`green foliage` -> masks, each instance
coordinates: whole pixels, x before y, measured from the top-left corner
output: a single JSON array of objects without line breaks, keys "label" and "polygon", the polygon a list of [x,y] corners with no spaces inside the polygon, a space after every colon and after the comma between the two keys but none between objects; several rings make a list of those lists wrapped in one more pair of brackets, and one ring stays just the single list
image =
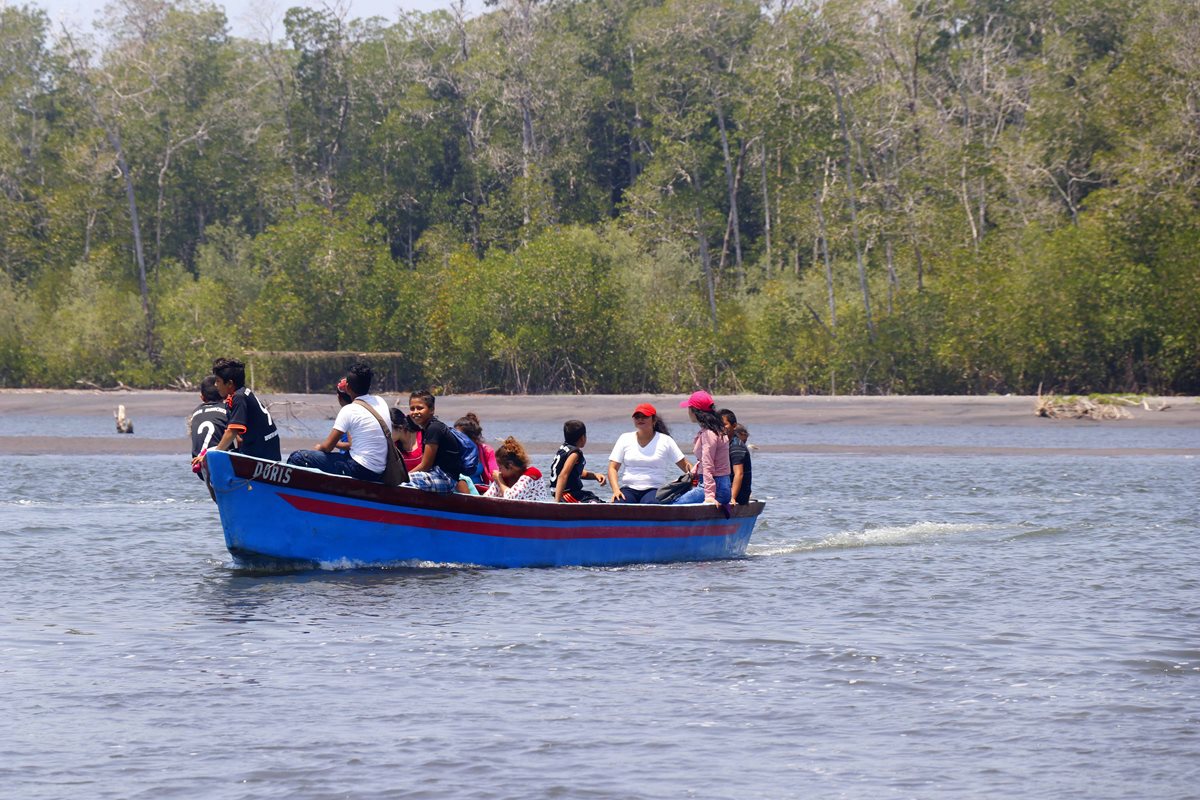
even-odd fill
[{"label": "green foliage", "polygon": [[[1200,159],[1197,155],[1200,9],[1189,0],[1069,2],[832,2],[767,4],[738,0],[498,0],[472,20],[447,11],[357,22],[330,10],[289,9],[282,39],[263,43],[229,38],[221,9],[198,0],[127,0],[103,20],[101,36],[51,38],[47,15],[27,6],[0,10],[0,308],[0,385],[165,384],[199,378],[215,355],[258,350],[398,351],[387,367],[395,382],[457,390],[802,392],[1200,392]],[[299,368],[260,361],[258,379],[283,385]]]}]

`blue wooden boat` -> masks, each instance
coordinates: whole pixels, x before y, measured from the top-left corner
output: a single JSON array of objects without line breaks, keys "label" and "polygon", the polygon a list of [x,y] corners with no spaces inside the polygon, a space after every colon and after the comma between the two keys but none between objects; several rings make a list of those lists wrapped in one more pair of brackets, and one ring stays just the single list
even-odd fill
[{"label": "blue wooden boat", "polygon": [[454,494],[442,495],[404,487],[389,487],[226,452],[210,451],[206,461],[229,552],[243,564],[335,568],[362,566],[449,564],[505,567],[591,566],[736,558],[744,555],[763,502],[734,507],[730,519],[712,505],[660,506],[612,504],[562,504],[526,502]]}]

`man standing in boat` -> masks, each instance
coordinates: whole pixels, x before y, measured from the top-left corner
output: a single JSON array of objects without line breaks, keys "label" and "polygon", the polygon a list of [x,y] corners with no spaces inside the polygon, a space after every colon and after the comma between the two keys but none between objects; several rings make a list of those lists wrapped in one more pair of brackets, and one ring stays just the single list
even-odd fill
[{"label": "man standing in boat", "polygon": [[[341,407],[329,436],[312,449],[293,452],[288,459],[288,464],[318,469],[324,472],[346,476],[366,481],[381,482],[387,465],[387,448],[391,446],[390,427],[383,420],[390,420],[390,409],[383,399],[369,393],[373,380],[373,370],[367,363],[359,362],[352,365],[337,388],[350,396],[351,402]],[[338,448],[344,434],[350,443],[345,450]]]},{"label": "man standing in boat", "polygon": [[[235,449],[242,454],[273,461],[281,460],[279,434],[267,408],[249,388],[245,387],[245,366],[241,361],[219,357],[212,366],[217,390],[224,399],[228,410],[228,420],[225,432],[214,449],[225,451]],[[193,465],[201,462],[205,455],[201,454],[193,458]]]}]

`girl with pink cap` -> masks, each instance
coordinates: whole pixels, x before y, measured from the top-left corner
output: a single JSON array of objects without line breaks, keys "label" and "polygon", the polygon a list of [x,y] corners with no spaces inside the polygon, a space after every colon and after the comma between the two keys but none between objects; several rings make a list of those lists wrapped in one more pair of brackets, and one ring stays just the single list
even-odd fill
[{"label": "girl with pink cap", "polygon": [[693,450],[697,463],[697,471],[702,477],[701,483],[675,500],[675,504],[696,503],[713,503],[727,509],[731,499],[731,469],[729,453],[729,441],[726,435],[723,422],[716,412],[714,400],[708,392],[702,390],[694,392],[687,400],[680,403],[680,407],[687,408],[691,421],[698,423],[700,428],[694,439]]}]

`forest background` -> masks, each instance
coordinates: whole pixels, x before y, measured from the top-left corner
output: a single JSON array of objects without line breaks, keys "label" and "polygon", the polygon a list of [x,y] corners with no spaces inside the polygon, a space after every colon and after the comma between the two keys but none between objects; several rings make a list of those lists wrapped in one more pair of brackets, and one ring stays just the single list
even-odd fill
[{"label": "forest background", "polygon": [[[734,391],[809,393],[1200,392],[1200,3],[1190,0],[494,0],[474,18],[462,9],[354,21],[332,10],[289,9],[279,37],[232,38],[220,8],[191,0],[118,0],[92,32],[56,30],[34,5],[0,9],[0,386],[185,385],[204,376],[213,357],[256,351],[385,351],[392,384],[452,391],[552,392]],[[258,384],[293,388],[300,368],[322,385],[344,368],[344,358],[258,358]]]}]

